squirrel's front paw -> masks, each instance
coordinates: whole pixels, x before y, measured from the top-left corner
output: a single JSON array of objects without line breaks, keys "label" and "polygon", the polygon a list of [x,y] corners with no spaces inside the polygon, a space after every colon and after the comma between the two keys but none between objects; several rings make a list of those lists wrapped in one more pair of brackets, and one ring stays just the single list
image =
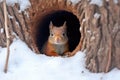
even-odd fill
[{"label": "squirrel's front paw", "polygon": [[66,51],[65,56],[70,57],[72,56],[71,53],[72,52],[67,52]]}]

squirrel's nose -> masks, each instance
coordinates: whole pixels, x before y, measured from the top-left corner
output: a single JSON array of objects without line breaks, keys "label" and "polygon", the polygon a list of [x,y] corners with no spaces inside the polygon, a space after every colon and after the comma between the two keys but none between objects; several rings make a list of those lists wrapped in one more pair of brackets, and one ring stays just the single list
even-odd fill
[{"label": "squirrel's nose", "polygon": [[57,43],[61,42],[61,38],[60,37],[56,37],[55,40]]}]

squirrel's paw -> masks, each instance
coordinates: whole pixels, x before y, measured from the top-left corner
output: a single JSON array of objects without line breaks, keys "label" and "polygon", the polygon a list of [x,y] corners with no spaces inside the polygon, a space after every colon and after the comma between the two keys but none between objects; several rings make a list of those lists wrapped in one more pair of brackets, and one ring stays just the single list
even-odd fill
[{"label": "squirrel's paw", "polygon": [[72,56],[71,53],[72,52],[67,52],[66,51],[65,56],[70,57]]}]

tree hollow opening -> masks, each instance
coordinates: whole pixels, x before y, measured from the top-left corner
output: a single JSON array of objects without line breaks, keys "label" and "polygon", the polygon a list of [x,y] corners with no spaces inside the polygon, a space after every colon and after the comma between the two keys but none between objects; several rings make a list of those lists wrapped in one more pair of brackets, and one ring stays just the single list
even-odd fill
[{"label": "tree hollow opening", "polygon": [[67,35],[69,40],[68,41],[69,45],[69,49],[71,53],[77,46],[79,44],[81,35],[80,32],[79,27],[80,29],[80,24],[79,20],[73,13],[63,10],[59,10],[57,11],[53,11],[41,17],[40,18],[38,25],[36,25],[36,27],[35,31],[36,29],[35,33],[36,31],[35,38],[35,43],[39,51],[41,51],[41,50],[45,43],[48,39],[49,33],[49,25],[51,20],[53,24],[53,25],[58,26],[58,27],[62,25],[63,25],[63,24],[66,20],[67,24],[66,22],[67,28]]}]

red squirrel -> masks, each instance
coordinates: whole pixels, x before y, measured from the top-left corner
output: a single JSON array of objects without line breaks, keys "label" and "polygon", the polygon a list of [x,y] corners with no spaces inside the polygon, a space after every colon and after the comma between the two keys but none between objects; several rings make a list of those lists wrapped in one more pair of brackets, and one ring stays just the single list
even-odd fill
[{"label": "red squirrel", "polygon": [[65,53],[69,51],[68,41],[67,32],[66,22],[64,22],[64,24],[62,26],[58,27],[54,26],[52,22],[50,22],[49,27],[49,33],[50,33],[47,41],[44,45],[42,49],[42,52],[48,56],[54,56],[65,55]]}]

